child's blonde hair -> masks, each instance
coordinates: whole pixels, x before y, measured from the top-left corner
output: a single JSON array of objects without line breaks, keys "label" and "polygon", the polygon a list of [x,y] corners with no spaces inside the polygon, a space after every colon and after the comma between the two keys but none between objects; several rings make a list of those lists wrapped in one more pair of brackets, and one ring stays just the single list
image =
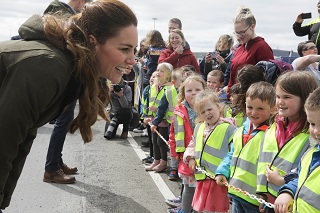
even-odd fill
[{"label": "child's blonde hair", "polygon": [[209,77],[209,75],[214,77],[218,77],[219,78],[219,82],[221,83],[224,82],[224,73],[220,70],[213,70],[209,72],[208,75]]},{"label": "child's blonde hair", "polygon": [[290,72],[287,72],[280,76],[277,80],[275,84],[276,89],[278,85],[284,92],[300,97],[301,101],[299,123],[300,123],[293,131],[293,135],[297,134],[301,132],[307,132],[309,129],[309,123],[308,123],[306,114],[304,110],[304,105],[310,93],[314,91],[318,86],[316,81],[314,77],[309,73],[304,71],[294,71]]},{"label": "child's blonde hair", "polygon": [[251,26],[254,25],[255,27],[256,23],[256,20],[253,14],[249,8],[246,8],[242,6],[243,7],[240,7],[234,19],[234,23],[238,23],[242,22],[242,21],[246,23],[247,26]]},{"label": "child's blonde hair", "polygon": [[177,103],[180,104],[185,100],[185,91],[184,91],[187,84],[189,84],[189,83],[194,81],[199,82],[201,83],[204,89],[206,89],[207,88],[206,83],[200,75],[190,75],[192,76],[188,76],[181,85],[179,89],[179,91]]},{"label": "child's blonde hair", "polygon": [[201,116],[199,116],[203,110],[203,107],[209,102],[210,102],[217,105],[219,109],[221,105],[219,103],[220,100],[218,96],[213,92],[211,90],[205,89],[205,90],[200,92],[200,93],[196,95],[194,102],[194,109],[198,116],[197,117],[196,122],[199,123],[204,121],[201,118]]},{"label": "child's blonde hair", "polygon": [[224,47],[227,47],[228,49],[232,49],[230,48],[232,47],[234,42],[233,37],[227,34],[223,34],[225,35],[221,35],[216,43],[215,48],[216,50],[220,50]]},{"label": "child's blonde hair", "polygon": [[164,62],[160,63],[159,63],[157,67],[157,71],[161,70],[160,69],[164,71],[164,75],[163,79],[158,79],[158,82],[162,84],[164,84],[171,81],[171,74],[173,70],[173,66],[170,63]]},{"label": "child's blonde hair", "polygon": [[183,70],[180,66],[179,68],[177,68],[172,71],[172,76],[171,74],[172,80],[176,81],[178,80],[182,80],[182,76]]}]

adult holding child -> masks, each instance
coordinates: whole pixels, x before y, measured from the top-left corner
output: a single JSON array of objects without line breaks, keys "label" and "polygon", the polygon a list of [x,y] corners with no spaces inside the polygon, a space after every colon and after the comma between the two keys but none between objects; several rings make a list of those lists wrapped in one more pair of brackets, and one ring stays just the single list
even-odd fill
[{"label": "adult holding child", "polygon": [[228,91],[232,85],[236,83],[236,78],[238,70],[243,66],[247,64],[251,64],[254,65],[260,61],[266,61],[274,58],[272,50],[270,46],[265,42],[264,38],[256,35],[255,30],[256,24],[256,20],[254,16],[249,8],[242,7],[239,11],[235,18],[234,23],[234,34],[236,35],[237,39],[241,45],[235,52],[231,64],[230,76],[228,84]]},{"label": "adult holding child", "polygon": [[[0,71],[0,134],[2,138],[0,142],[0,208],[4,209],[9,206],[10,201],[27,156],[37,133],[37,128],[45,124],[59,115],[67,105],[79,98],[79,114],[72,122],[70,128],[71,134],[79,129],[84,141],[89,143],[92,139],[92,133],[91,126],[96,122],[98,114],[107,120],[104,108],[104,100],[99,99],[99,89],[98,82],[100,76],[115,82],[119,82],[126,67],[135,63],[134,56],[134,49],[137,45],[137,18],[128,6],[121,2],[113,0],[106,1],[102,0],[93,2],[87,5],[81,14],[73,16],[67,21],[51,15],[40,16],[35,14],[20,27],[19,33],[23,40],[0,42],[0,49],[1,64]],[[108,94],[108,88],[104,88],[103,94]],[[104,95],[104,99],[110,99],[108,95]]]},{"label": "adult holding child", "polygon": [[191,48],[186,45],[186,41],[184,35],[182,31],[178,29],[175,29],[170,32],[169,39],[167,44],[166,49],[161,52],[158,62],[160,63],[165,62],[170,63],[173,67],[174,69],[186,65],[191,65],[195,67],[198,73],[199,71],[200,73],[200,69],[196,59],[193,53],[190,49]]}]

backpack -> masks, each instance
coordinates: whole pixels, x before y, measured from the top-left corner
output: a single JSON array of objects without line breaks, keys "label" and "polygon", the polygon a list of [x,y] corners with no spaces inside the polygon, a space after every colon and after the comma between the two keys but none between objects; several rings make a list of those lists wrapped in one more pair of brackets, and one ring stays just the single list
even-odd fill
[{"label": "backpack", "polygon": [[294,70],[291,64],[281,60],[277,59],[273,60],[263,61],[258,62],[255,66],[256,66],[264,70],[266,82],[270,83],[274,85],[278,77],[285,72]]}]

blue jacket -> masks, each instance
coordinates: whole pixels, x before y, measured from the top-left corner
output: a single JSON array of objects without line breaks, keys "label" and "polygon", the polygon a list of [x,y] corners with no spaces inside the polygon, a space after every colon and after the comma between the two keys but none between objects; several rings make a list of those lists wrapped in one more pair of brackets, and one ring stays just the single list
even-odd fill
[{"label": "blue jacket", "polygon": [[[301,167],[301,162],[300,165],[298,167],[298,177],[280,187],[279,190],[278,195],[285,192],[290,193],[293,198],[295,194],[297,189],[298,183],[298,179]],[[320,166],[320,144],[318,144],[314,147],[316,147],[318,151],[314,152],[312,158],[312,159],[309,170],[309,174],[316,168]]]}]

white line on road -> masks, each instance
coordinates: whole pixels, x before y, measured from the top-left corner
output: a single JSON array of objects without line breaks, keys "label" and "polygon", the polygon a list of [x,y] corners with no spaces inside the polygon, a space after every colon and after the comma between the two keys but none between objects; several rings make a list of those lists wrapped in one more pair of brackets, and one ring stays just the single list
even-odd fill
[{"label": "white line on road", "polygon": [[[164,197],[166,199],[171,199],[175,197],[175,196],[166,184],[160,175],[160,174],[153,172],[148,172],[156,185],[161,193]],[[146,157],[145,153],[140,147],[131,135],[129,132],[128,136],[129,136],[127,140],[128,140],[130,144],[140,159],[141,160]]]}]

